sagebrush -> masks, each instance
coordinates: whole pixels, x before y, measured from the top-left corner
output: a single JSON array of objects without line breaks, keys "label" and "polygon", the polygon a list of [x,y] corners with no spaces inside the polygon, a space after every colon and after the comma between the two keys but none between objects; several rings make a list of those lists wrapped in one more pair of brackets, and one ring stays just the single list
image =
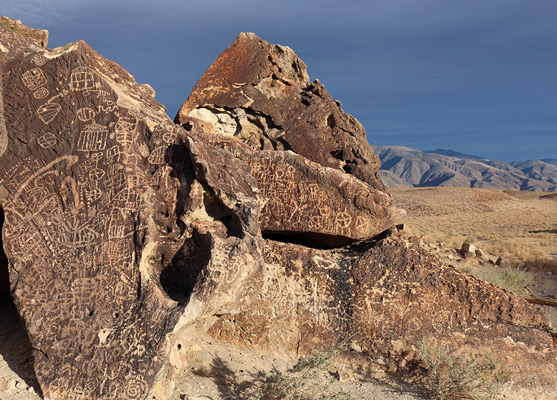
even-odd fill
[{"label": "sagebrush", "polygon": [[326,371],[333,361],[333,358],[342,351],[346,350],[346,341],[339,341],[335,345],[326,347],[322,351],[314,352],[308,355],[300,357],[294,366],[283,372],[280,371],[275,368],[269,373],[265,373],[260,376],[257,383],[252,387],[254,399],[269,400],[353,400],[349,393],[342,392],[332,393],[329,384],[323,384],[319,376],[322,372]]},{"label": "sagebrush", "polygon": [[422,383],[432,399],[441,400],[486,400],[494,398],[508,378],[506,372],[499,370],[498,363],[488,355],[479,356],[472,354],[465,355],[449,349],[446,345],[429,343],[423,340],[418,346],[420,357],[427,369]]}]

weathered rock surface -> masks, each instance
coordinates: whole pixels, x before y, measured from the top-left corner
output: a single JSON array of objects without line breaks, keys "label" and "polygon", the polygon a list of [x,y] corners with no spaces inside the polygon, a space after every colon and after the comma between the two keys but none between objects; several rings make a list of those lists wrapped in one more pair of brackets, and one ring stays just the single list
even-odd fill
[{"label": "weathered rock surface", "polygon": [[420,245],[419,240],[390,229],[397,212],[377,175],[377,158],[366,149],[364,130],[333,101],[318,82],[310,85],[303,64],[288,47],[272,46],[250,34],[243,34],[211,67],[177,117],[184,127],[172,124],[148,86],[138,85],[124,69],[96,54],[84,41],[49,51],[16,32],[0,27],[2,88],[0,99],[0,203],[5,215],[1,239],[9,264],[10,290],[33,347],[35,372],[44,394],[49,399],[164,399],[172,389],[173,372],[187,364],[187,341],[195,341],[196,333],[207,331],[222,339],[264,349],[304,352],[348,335],[355,341],[345,358],[360,368],[382,365],[390,370],[409,370],[419,362],[414,344],[429,337],[453,346],[494,353],[510,361],[515,384],[524,387],[555,388],[557,359],[547,321],[538,311],[513,295],[447,267]]},{"label": "weathered rock surface", "polygon": [[261,229],[264,236],[277,239],[308,244],[314,247],[330,248],[343,246],[354,241],[371,237],[391,227],[401,211],[393,207],[391,198],[387,193],[374,189],[369,185],[342,171],[320,165],[290,151],[253,150],[236,138],[217,133],[210,130],[207,134],[207,127],[198,120],[192,120],[186,125],[190,134],[215,147],[223,149],[233,154],[238,163],[250,166],[250,172],[266,200],[261,212]]},{"label": "weathered rock surface", "polygon": [[248,145],[239,157],[250,165],[261,189],[269,199],[261,214],[262,230],[270,234],[303,234],[322,238],[325,246],[347,244],[350,240],[367,238],[379,233],[393,225],[400,212],[393,207],[392,199],[377,174],[380,165],[366,138],[365,130],[357,120],[343,111],[318,81],[310,83],[305,65],[290,48],[271,44],[250,33],[242,33],[221,55],[201,78],[175,118],[181,124],[201,124],[204,130],[214,133],[216,142],[227,141],[222,137],[228,135]]},{"label": "weathered rock surface", "polygon": [[2,48],[12,49],[3,59],[2,151],[0,155],[0,203],[5,213],[2,241],[8,259],[12,295],[27,330],[33,349],[36,375],[45,396],[54,399],[144,399],[148,394],[161,399],[170,389],[171,368],[167,361],[172,346],[168,337],[180,317],[181,326],[235,300],[236,286],[259,265],[259,199],[247,165],[236,164],[233,169],[225,170],[230,154],[185,136],[185,132],[170,121],[161,105],[121,67],[99,56],[82,41],[54,50],[41,49],[24,37],[12,42],[13,32],[0,27]]},{"label": "weathered rock surface", "polygon": [[503,290],[465,274],[441,262],[415,239],[394,231],[384,237],[340,250],[320,250],[289,243],[282,243],[266,240],[264,250],[265,266],[253,286],[244,288],[245,297],[252,302],[233,315],[221,317],[209,330],[212,335],[223,340],[274,351],[278,348],[304,353],[347,337],[351,338],[352,350],[345,355],[346,361],[361,370],[382,368],[394,372],[410,371],[420,364],[417,347],[420,340],[447,344],[450,349],[465,349],[476,354],[491,354],[493,358],[502,361],[501,368],[511,373],[514,385],[528,387],[535,393],[555,393],[557,373],[557,360],[548,320],[525,301]]},{"label": "weathered rock surface", "polygon": [[242,33],[221,55],[211,66],[196,85],[188,99],[181,108],[175,120],[183,124],[193,117],[211,122],[219,132],[239,137],[253,149],[268,149],[291,150],[323,166],[342,169],[379,190],[386,190],[377,174],[381,164],[366,139],[365,130],[355,118],[343,112],[338,101],[333,100],[319,81],[310,82],[305,65],[289,47],[269,44],[252,33]]}]

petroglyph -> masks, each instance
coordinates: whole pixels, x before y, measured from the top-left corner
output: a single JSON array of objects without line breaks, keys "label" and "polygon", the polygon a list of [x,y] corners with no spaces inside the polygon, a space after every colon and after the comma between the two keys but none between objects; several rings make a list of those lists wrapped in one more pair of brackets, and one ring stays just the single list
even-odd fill
[{"label": "petroglyph", "polygon": [[49,132],[48,132],[43,135],[37,139],[38,144],[42,147],[46,149],[55,146],[57,142],[56,139],[55,135]]},{"label": "petroglyph", "polygon": [[81,131],[78,141],[77,148],[78,151],[94,151],[105,150],[107,145],[108,133],[108,128],[104,126],[98,124],[92,123],[94,124],[88,125]]},{"label": "petroglyph", "polygon": [[47,83],[46,77],[40,68],[34,68],[23,73],[21,77],[25,85],[29,90],[34,91]]},{"label": "petroglyph", "polygon": [[101,88],[101,79],[98,74],[88,67],[83,66],[74,69],[70,76],[70,86],[71,90],[76,91],[93,91]]},{"label": "petroglyph", "polygon": [[61,106],[57,103],[46,103],[38,108],[37,112],[40,119],[43,123],[47,125],[54,120],[55,117],[57,116],[61,109]]},{"label": "petroglyph", "polygon": [[77,110],[77,115],[79,120],[83,122],[88,122],[92,120],[95,116],[96,114],[94,110],[92,108],[88,107],[84,107]]},{"label": "petroglyph", "polygon": [[36,66],[43,66],[49,60],[44,56],[43,52],[40,52],[36,53],[31,57]]},{"label": "petroglyph", "polygon": [[41,99],[46,97],[49,95],[49,91],[45,87],[41,87],[34,92],[33,95],[36,99]]}]

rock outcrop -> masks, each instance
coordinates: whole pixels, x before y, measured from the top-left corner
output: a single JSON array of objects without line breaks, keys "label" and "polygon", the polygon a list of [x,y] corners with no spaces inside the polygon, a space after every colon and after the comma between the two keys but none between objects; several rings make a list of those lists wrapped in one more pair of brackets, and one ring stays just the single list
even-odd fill
[{"label": "rock outcrop", "polygon": [[353,350],[344,355],[346,362],[362,367],[410,370],[420,363],[414,346],[421,340],[430,339],[513,358],[513,378],[518,386],[552,388],[555,382],[557,361],[547,319],[521,299],[443,264],[413,239],[391,227],[399,213],[377,174],[379,166],[358,121],[344,113],[319,82],[309,83],[304,64],[287,47],[273,46],[251,34],[242,34],[205,74],[176,118],[182,126],[174,125],[147,85],[139,85],[122,67],[101,57],[82,41],[51,51],[1,24],[0,29],[0,65],[2,80],[0,103],[0,203],[5,216],[1,239],[9,263],[10,291],[33,346],[35,372],[44,394],[49,399],[165,399],[171,391],[173,373],[187,364],[187,343],[206,330],[220,339],[269,350],[309,351],[344,336],[353,337]]},{"label": "rock outcrop", "polygon": [[124,69],[98,55],[82,41],[55,50],[42,49],[24,37],[12,43],[13,32],[1,27],[2,48],[15,49],[4,56],[2,65],[3,91],[0,202],[5,213],[3,244],[9,263],[11,293],[33,345],[35,370],[45,397],[56,399],[144,399],[148,394],[163,399],[171,381],[168,360],[172,345],[168,338],[178,320],[201,319],[232,299],[239,283],[260,265],[259,198],[248,166],[238,163],[230,170],[231,154],[190,138],[168,118],[163,107],[152,98],[151,91],[136,83]]},{"label": "rock outcrop", "polygon": [[240,149],[239,143],[246,144],[237,156],[250,165],[260,188],[269,200],[262,211],[262,230],[271,235],[296,235],[297,240],[322,241],[324,246],[337,246],[378,234],[393,225],[400,212],[394,208],[392,200],[378,176],[380,164],[366,138],[365,130],[355,118],[345,113],[318,81],[310,83],[305,64],[287,47],[270,44],[251,33],[242,33],[221,55],[205,73],[177,114],[175,121],[185,125],[200,124],[202,130],[213,133],[213,142],[231,141],[225,136],[233,137],[234,147]]}]

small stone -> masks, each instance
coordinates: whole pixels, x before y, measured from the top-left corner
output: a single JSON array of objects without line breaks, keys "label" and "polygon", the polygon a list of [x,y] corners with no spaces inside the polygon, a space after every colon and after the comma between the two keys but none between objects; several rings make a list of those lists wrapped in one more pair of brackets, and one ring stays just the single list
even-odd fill
[{"label": "small stone", "polygon": [[350,348],[355,351],[358,352],[362,352],[362,349],[360,345],[355,342],[351,344]]},{"label": "small stone", "polygon": [[16,388],[23,390],[27,389],[30,387],[23,381],[17,381],[16,386]]},{"label": "small stone", "polygon": [[509,266],[509,261],[501,256],[500,257],[499,256],[494,264],[500,267],[505,267]]},{"label": "small stone", "polygon": [[476,256],[476,247],[468,242],[464,242],[462,245],[461,250],[461,254],[463,258],[468,259],[466,258],[471,258]]}]

